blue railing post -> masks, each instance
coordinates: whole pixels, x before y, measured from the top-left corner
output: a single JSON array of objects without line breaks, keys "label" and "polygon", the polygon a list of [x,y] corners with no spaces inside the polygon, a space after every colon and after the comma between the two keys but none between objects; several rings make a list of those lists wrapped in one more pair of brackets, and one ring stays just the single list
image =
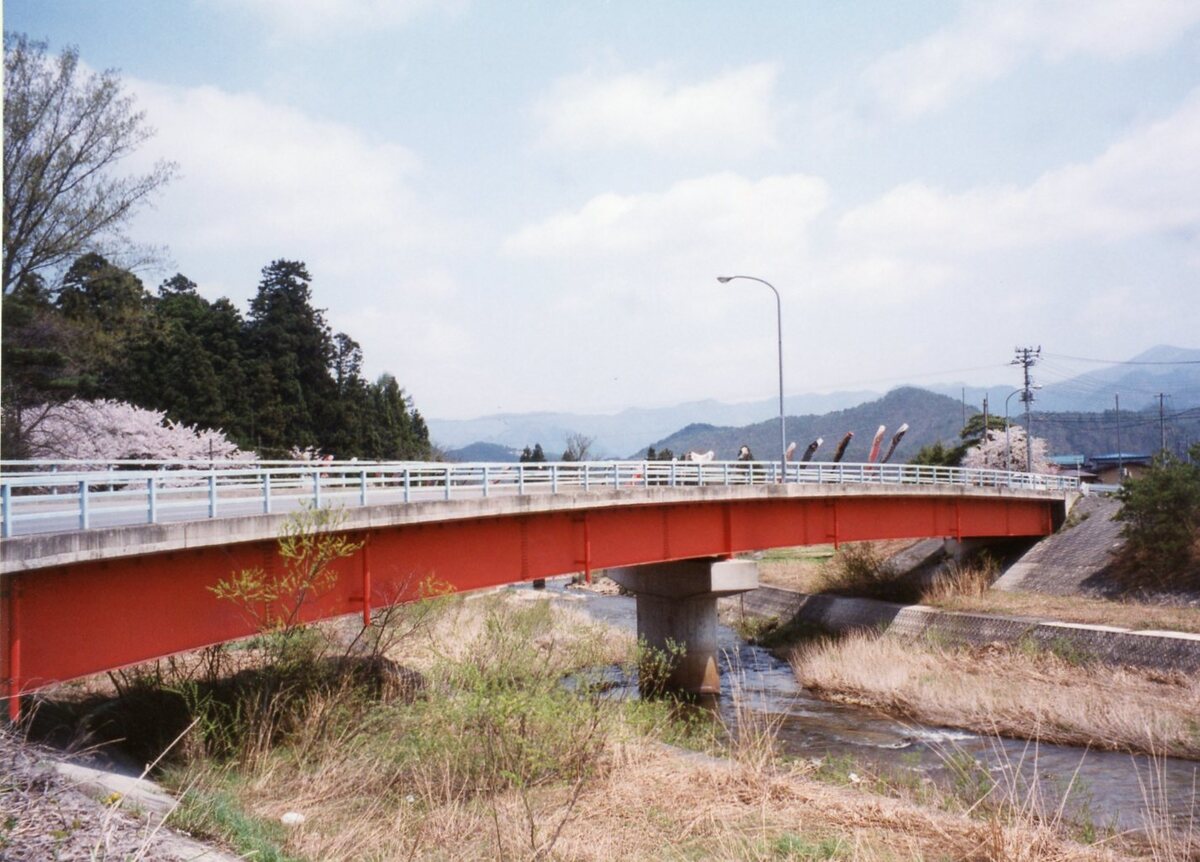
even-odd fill
[{"label": "blue railing post", "polygon": [[523,495],[525,491],[525,466],[523,463],[518,465],[518,494]]},{"label": "blue railing post", "polygon": [[558,489],[558,464],[551,464],[551,475],[552,493],[557,493]]},{"label": "blue railing post", "polygon": [[320,474],[319,470],[314,470],[312,474],[313,484],[313,494],[314,508],[321,508],[321,497]]},{"label": "blue railing post", "polygon": [[11,486],[6,482],[0,489],[0,504],[3,510],[3,538],[10,538],[13,534],[13,518],[11,492]]},{"label": "blue railing post", "polygon": [[650,487],[649,465],[649,461],[642,461],[643,487]]},{"label": "blue railing post", "polygon": [[268,471],[263,473],[262,477],[263,481],[263,510],[264,514],[271,514],[271,473]]},{"label": "blue railing post", "polygon": [[489,486],[490,473],[488,465],[484,465],[482,469],[483,495],[484,499],[488,497],[489,493],[488,484]]},{"label": "blue railing post", "polygon": [[155,477],[151,476],[147,481],[148,513],[148,523],[152,524],[157,522],[157,513],[156,482]]},{"label": "blue railing post", "polygon": [[410,469],[406,467],[403,473],[403,501],[406,503],[410,502],[411,498],[411,484]]},{"label": "blue railing post", "polygon": [[84,530],[88,529],[90,521],[89,516],[88,481],[86,479],[79,481],[80,513],[80,529]]},{"label": "blue railing post", "polygon": [[215,472],[210,472],[208,479],[209,499],[209,518],[215,518],[217,511],[217,494],[216,477]]},{"label": "blue railing post", "polygon": [[676,483],[676,461],[672,460],[670,463],[669,481],[670,487],[675,487]]},{"label": "blue railing post", "polygon": [[586,491],[590,490],[590,472],[588,464],[583,464],[583,489]]},{"label": "blue railing post", "polygon": [[367,473],[365,469],[360,472],[360,506],[366,507],[367,503]]},{"label": "blue railing post", "polygon": [[451,500],[451,467],[446,467],[444,471],[445,491],[445,500]]}]

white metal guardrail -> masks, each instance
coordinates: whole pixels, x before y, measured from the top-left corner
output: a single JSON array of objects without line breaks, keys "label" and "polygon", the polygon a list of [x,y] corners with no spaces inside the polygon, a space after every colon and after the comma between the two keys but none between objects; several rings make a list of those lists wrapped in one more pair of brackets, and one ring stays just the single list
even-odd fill
[{"label": "white metal guardrail", "polygon": [[95,463],[36,461],[4,461],[0,463],[0,534],[5,538],[23,534],[57,532],[143,523],[149,524],[288,511],[303,505],[357,506],[648,487],[721,486],[790,483],[900,485],[940,485],[1031,489],[1074,490],[1080,486],[1076,477],[935,466],[814,462],[789,464],[784,478],[777,462],[620,461],[533,463],[329,462],[205,462],[129,461]]}]

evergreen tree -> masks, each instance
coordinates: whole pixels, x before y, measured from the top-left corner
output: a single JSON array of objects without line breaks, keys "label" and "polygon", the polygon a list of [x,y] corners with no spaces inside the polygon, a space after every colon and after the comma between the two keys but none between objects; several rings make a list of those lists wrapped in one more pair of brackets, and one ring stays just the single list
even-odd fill
[{"label": "evergreen tree", "polygon": [[322,312],[312,307],[309,272],[301,261],[277,260],[264,268],[258,292],[251,302],[247,323],[245,346],[250,374],[248,382],[251,395],[258,407],[257,436],[266,451],[282,452],[295,448],[323,448],[333,439],[336,420],[336,384],[329,371],[334,354],[333,342]]},{"label": "evergreen tree", "polygon": [[125,372],[123,364],[128,346],[144,336],[151,316],[151,297],[137,277],[127,270],[112,264],[101,255],[91,253],[79,257],[68,270],[55,297],[55,305],[68,332],[72,363],[79,371],[76,388],[78,394],[85,397],[121,398]]},{"label": "evergreen tree", "polygon": [[377,460],[415,460],[429,458],[431,451],[427,429],[423,420],[416,411],[410,412],[411,401],[391,374],[383,374],[369,387],[370,403],[366,457]]},{"label": "evergreen tree", "polygon": [[1115,518],[1123,522],[1122,534],[1127,542],[1120,552],[1119,577],[1130,587],[1193,593],[1200,589],[1200,443],[1190,448],[1190,464],[1168,455],[1156,457],[1153,467],[1141,477],[1127,480],[1118,494],[1123,506]]},{"label": "evergreen tree", "polygon": [[40,275],[31,275],[24,278],[14,291],[3,298],[0,338],[0,368],[3,374],[0,401],[3,406],[2,438],[0,448],[4,458],[31,457],[26,431],[37,428],[53,404],[67,400],[79,390],[81,377],[85,371],[77,351],[73,350],[72,328],[55,309],[48,289]]},{"label": "evergreen tree", "polygon": [[115,398],[146,409],[164,412],[171,421],[224,431],[230,439],[270,457],[287,457],[293,449],[313,448],[342,457],[415,460],[432,457],[427,423],[394,377],[386,374],[370,385],[362,378],[362,348],[346,333],[331,334],[322,313],[311,306],[310,278],[302,262],[276,261],[266,268],[246,320],[228,299],[206,300],[193,282],[180,274],[167,279],[151,297],[137,277],[95,253],[77,258],[57,290],[51,290],[39,275],[27,275],[2,301],[3,451],[6,457],[27,457],[29,437],[55,406],[71,399]]},{"label": "evergreen tree", "polygon": [[196,291],[194,284],[181,275],[177,275],[160,285],[158,299],[154,301],[148,323],[127,348],[122,364],[121,384],[116,396],[135,405],[164,411],[170,420],[212,428],[223,427],[230,418],[223,402],[220,376],[213,363],[210,348],[205,338],[205,320],[209,312],[209,304]]}]

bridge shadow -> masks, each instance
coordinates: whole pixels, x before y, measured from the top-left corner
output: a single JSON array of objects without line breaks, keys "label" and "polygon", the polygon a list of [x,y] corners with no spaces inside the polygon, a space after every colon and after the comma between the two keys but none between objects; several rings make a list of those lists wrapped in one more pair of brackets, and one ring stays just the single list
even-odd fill
[{"label": "bridge shadow", "polygon": [[[211,648],[186,655],[153,662],[45,690],[34,696],[24,729],[29,739],[70,753],[89,764],[136,776],[154,762],[160,767],[186,761],[202,753],[224,758],[243,754],[248,746],[274,743],[302,722],[314,701],[345,703],[356,697],[365,702],[411,701],[419,696],[425,683],[420,674],[379,655],[311,656],[288,662],[235,667],[231,650]],[[242,661],[262,661],[248,649]]]}]

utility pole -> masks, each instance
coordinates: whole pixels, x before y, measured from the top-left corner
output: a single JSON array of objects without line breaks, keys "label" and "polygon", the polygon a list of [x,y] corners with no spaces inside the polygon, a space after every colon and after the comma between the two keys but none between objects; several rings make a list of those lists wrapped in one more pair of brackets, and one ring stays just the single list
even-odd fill
[{"label": "utility pole", "polygon": [[1160,455],[1165,457],[1166,449],[1165,426],[1164,400],[1165,396],[1162,392],[1158,395],[1159,403],[1160,444]]},{"label": "utility pole", "polygon": [[1011,364],[1023,366],[1023,389],[1021,399],[1025,405],[1026,455],[1027,455],[1026,472],[1033,472],[1032,450],[1031,404],[1033,399],[1030,369],[1040,358],[1041,346],[1035,348],[1015,348],[1015,357]]},{"label": "utility pole", "polygon": [[1123,458],[1121,442],[1120,407],[1119,406],[1119,393],[1114,395],[1115,400],[1116,414],[1117,447],[1118,469],[1118,484],[1121,483],[1123,475]]}]

